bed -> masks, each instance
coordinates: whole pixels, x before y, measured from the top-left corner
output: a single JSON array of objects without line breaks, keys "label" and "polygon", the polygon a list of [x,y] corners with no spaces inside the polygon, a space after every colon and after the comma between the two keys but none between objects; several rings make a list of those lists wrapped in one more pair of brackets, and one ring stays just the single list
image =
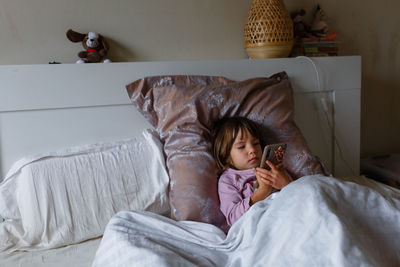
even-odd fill
[{"label": "bed", "polygon": [[[268,76],[284,71],[290,79],[295,102],[294,119],[305,139],[310,150],[324,165],[325,169],[342,183],[329,185],[342,192],[359,185],[368,192],[375,192],[391,203],[392,215],[387,221],[391,232],[400,228],[391,228],[392,221],[399,218],[399,191],[359,175],[360,137],[361,58],[356,56],[327,58],[307,58],[303,57],[282,59],[163,62],[147,62],[96,64],[26,65],[0,66],[1,87],[0,110],[0,167],[2,186],[14,180],[19,182],[7,189],[10,196],[19,189],[19,195],[7,199],[22,201],[28,199],[28,192],[32,186],[40,186],[32,173],[40,172],[49,159],[56,161],[62,158],[62,164],[69,160],[88,166],[96,160],[95,152],[101,162],[109,160],[111,165],[122,161],[135,168],[125,170],[119,164],[115,171],[136,173],[134,177],[158,177],[148,183],[138,183],[130,186],[143,188],[139,205],[128,206],[127,210],[133,210],[138,213],[120,212],[125,202],[113,197],[109,213],[102,214],[104,221],[112,216],[107,233],[117,229],[127,232],[150,233],[132,246],[130,237],[121,237],[120,242],[128,244],[113,254],[104,257],[110,249],[107,240],[118,239],[115,235],[102,242],[102,234],[105,228],[104,222],[100,222],[95,230],[75,225],[82,235],[67,238],[61,229],[48,238],[49,225],[53,223],[51,219],[39,220],[30,207],[25,207],[24,216],[29,216],[28,224],[35,224],[31,231],[39,230],[46,234],[33,238],[36,242],[34,246],[15,240],[10,243],[18,248],[3,244],[0,260],[2,266],[97,266],[119,266],[136,259],[127,257],[119,262],[114,261],[120,256],[129,254],[139,259],[146,254],[146,261],[134,261],[142,266],[160,264],[169,266],[184,265],[214,265],[229,262],[231,266],[240,266],[249,262],[258,263],[246,256],[231,257],[226,255],[242,255],[231,248],[241,246],[234,244],[232,234],[227,240],[224,231],[210,224],[190,221],[178,222],[169,219],[168,188],[174,186],[169,183],[167,170],[163,156],[165,143],[157,139],[159,133],[149,119],[135,108],[128,96],[126,85],[144,77],[171,75],[184,75],[220,76],[236,81]],[[351,252],[347,262],[349,266],[354,255],[359,255],[357,263],[379,263],[383,266],[395,266],[400,258],[400,251],[392,248],[387,255],[376,254],[369,258],[362,254],[363,249],[344,245]],[[22,216],[22,208],[7,218],[4,211],[16,203],[3,204],[3,233],[15,232],[15,236],[27,237],[30,225],[24,225],[14,228],[4,225],[11,222],[12,216]],[[69,205],[63,208],[63,212],[88,221],[88,214],[75,213]],[[83,198],[76,205],[87,205],[87,213],[95,213],[88,208],[100,205]],[[248,217],[262,217],[262,205],[258,205]],[[277,248],[286,249],[284,243],[269,248],[275,255],[269,259],[276,259]],[[74,170],[62,171],[66,177],[83,175]],[[314,266],[326,260],[312,253]],[[125,152],[132,148],[141,152],[124,158]],[[144,247],[142,240],[156,240],[149,245],[154,250]],[[184,246],[188,248],[185,254],[175,245],[190,242]],[[284,266],[299,257],[295,256],[279,263]],[[330,182],[316,178],[319,188]],[[176,240],[167,235],[172,233],[176,236],[185,236],[184,240]],[[115,174],[95,174],[106,179]],[[53,165],[56,174],[64,165]],[[303,264],[310,263],[310,257],[303,257]],[[235,230],[236,234],[245,235],[245,230]],[[289,196],[293,195],[292,201],[297,201],[290,190],[286,190]],[[96,182],[95,186],[102,192],[101,184]],[[82,195],[90,194],[90,185]],[[66,183],[60,190],[73,186]],[[116,185],[112,190],[123,190]],[[390,243],[399,246],[398,240]],[[220,250],[230,253],[213,253]],[[139,198],[135,195],[129,202]],[[262,241],[255,246],[260,249]],[[335,264],[348,265],[340,261]],[[156,191],[151,198],[152,188]],[[393,232],[398,238],[400,232]],[[163,243],[167,239],[173,243]],[[53,202],[59,201],[56,195]],[[304,191],[311,190],[305,186]]]}]

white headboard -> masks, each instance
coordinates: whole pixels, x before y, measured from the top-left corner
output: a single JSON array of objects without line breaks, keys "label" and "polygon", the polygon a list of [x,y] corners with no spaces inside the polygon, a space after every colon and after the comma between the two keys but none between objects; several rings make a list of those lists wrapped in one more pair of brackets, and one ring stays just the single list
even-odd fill
[{"label": "white headboard", "polygon": [[359,56],[345,57],[315,58],[287,58],[283,59],[235,60],[168,62],[153,62],[90,64],[24,65],[0,65],[0,182],[14,162],[24,156],[55,150],[71,146],[122,139],[137,135],[145,128],[151,127],[138,111],[131,105],[124,86],[137,79],[147,76],[173,74],[219,75],[236,80],[262,76],[268,76],[283,70],[287,72],[291,80],[295,93],[295,119],[306,138],[313,153],[319,156],[336,176],[358,175],[359,171],[361,60]]}]

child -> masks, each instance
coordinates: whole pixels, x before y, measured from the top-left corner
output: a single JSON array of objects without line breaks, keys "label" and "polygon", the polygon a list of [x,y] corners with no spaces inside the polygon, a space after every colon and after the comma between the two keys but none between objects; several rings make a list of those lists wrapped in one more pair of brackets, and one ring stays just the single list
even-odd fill
[{"label": "child", "polygon": [[[260,135],[256,124],[250,120],[243,117],[231,117],[229,118],[224,118],[215,122],[212,132],[213,139],[213,155],[216,161],[218,167],[222,172],[218,184],[218,192],[220,200],[220,208],[227,220],[227,223],[231,226],[256,202],[263,200],[273,193],[273,189],[281,189],[291,182],[290,178],[281,164],[275,166],[270,161],[265,162],[270,166],[271,170],[259,168],[262,155],[262,146],[260,142]],[[259,187],[254,191],[254,185],[257,180]]]}]

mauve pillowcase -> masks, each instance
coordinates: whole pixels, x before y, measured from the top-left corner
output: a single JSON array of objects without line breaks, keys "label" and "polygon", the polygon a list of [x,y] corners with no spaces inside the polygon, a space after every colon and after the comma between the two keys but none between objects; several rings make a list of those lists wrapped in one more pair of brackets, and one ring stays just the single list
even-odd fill
[{"label": "mauve pillowcase", "polygon": [[285,156],[284,165],[294,179],[307,175],[319,173],[328,174],[322,163],[314,156],[310,152],[303,136],[293,120],[294,104],[292,88],[288,76],[284,71],[267,78],[254,78],[242,81],[235,81],[219,76],[189,76],[183,75],[147,77],[136,81],[126,86],[130,99],[136,107],[158,131],[161,139],[164,143],[164,148],[167,158],[167,166],[170,176],[170,192],[171,216],[178,220],[192,220],[210,223],[222,228],[226,226],[225,219],[220,210],[217,192],[217,168],[211,152],[210,133],[210,127],[214,121],[223,117],[242,116],[249,118],[260,125],[264,144],[282,142],[287,143],[287,151]]}]

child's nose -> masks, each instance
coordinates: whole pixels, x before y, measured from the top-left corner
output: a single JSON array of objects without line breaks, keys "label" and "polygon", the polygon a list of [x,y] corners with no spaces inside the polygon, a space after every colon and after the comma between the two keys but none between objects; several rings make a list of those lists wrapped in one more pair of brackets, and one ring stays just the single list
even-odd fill
[{"label": "child's nose", "polygon": [[255,153],[256,149],[256,147],[252,145],[251,147],[250,145],[249,152],[251,153]]}]

